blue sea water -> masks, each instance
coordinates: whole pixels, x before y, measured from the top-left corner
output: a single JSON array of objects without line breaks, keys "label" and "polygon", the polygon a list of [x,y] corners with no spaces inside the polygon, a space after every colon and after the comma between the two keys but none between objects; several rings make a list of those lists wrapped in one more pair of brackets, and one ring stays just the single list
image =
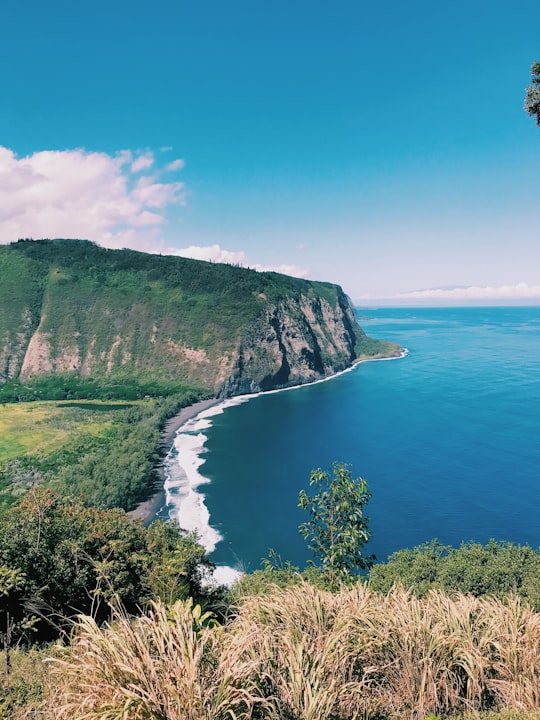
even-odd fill
[{"label": "blue sea water", "polygon": [[210,481],[202,489],[210,523],[222,538],[211,555],[217,563],[255,570],[271,548],[294,564],[304,566],[310,554],[296,527],[306,518],[296,505],[300,488],[307,488],[312,467],[329,468],[334,461],[351,463],[354,476],[366,477],[372,496],[368,508],[372,536],[367,550],[382,560],[398,548],[414,546],[434,538],[453,545],[470,540],[485,542],[491,538],[540,546],[540,307],[512,307],[504,308],[407,308],[358,311],[358,321],[369,336],[395,341],[410,350],[405,359],[364,363],[332,380],[293,390],[256,396],[209,419],[204,427],[205,449],[198,472]]}]

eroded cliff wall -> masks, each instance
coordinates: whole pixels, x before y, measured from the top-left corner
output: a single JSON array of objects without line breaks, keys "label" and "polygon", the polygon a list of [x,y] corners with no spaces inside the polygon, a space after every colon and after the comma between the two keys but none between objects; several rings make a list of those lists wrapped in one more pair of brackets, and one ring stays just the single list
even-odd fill
[{"label": "eroded cliff wall", "polygon": [[347,297],[338,286],[224,265],[124,251],[105,250],[86,241],[24,241],[0,249],[0,383],[15,379],[30,384],[35,377],[61,373],[96,378],[113,376],[155,378],[202,385],[218,395],[228,396],[309,382],[347,368],[362,354],[397,354],[397,347],[370,341],[357,324]]},{"label": "eroded cliff wall", "polygon": [[232,395],[261,391],[305,383],[327,376],[350,366],[357,357],[358,345],[364,334],[357,325],[347,300],[339,290],[334,305],[323,297],[308,298],[304,294],[297,298],[289,298],[265,308],[263,315],[249,326],[244,333],[238,346],[233,371],[219,392],[223,395]]}]

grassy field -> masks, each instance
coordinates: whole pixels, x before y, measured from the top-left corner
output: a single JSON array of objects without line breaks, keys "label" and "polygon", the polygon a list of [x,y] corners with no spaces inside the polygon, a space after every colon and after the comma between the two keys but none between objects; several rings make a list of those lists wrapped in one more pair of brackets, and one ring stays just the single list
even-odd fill
[{"label": "grassy field", "polygon": [[0,463],[32,455],[43,455],[59,449],[67,444],[82,432],[93,435],[99,435],[111,426],[113,412],[133,406],[133,402],[114,402],[86,401],[82,402],[64,401],[43,401],[39,402],[8,404],[0,404]]},{"label": "grassy field", "polygon": [[76,496],[83,495],[87,504],[103,508],[119,507],[130,511],[154,492],[155,468],[162,454],[160,432],[165,422],[182,408],[206,396],[197,388],[184,388],[183,392],[164,397],[139,400],[66,399],[0,404],[0,507],[15,504],[30,487],[39,485],[62,495]]},{"label": "grassy field", "polygon": [[[123,416],[132,409],[137,410],[141,402],[87,400],[81,401],[42,401],[7,404],[0,404],[0,507],[13,504],[34,484],[46,485],[63,491],[62,476],[77,465],[81,479],[83,475],[81,465],[87,455],[101,447],[101,454],[109,454],[109,447],[114,444],[116,433]],[[72,492],[77,493],[77,488],[71,488]]]}]

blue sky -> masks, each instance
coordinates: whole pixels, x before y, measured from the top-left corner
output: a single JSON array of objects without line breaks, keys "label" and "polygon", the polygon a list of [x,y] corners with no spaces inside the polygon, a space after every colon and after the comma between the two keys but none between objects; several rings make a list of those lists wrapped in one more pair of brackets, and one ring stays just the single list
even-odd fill
[{"label": "blue sky", "polygon": [[[521,108],[532,62],[540,59],[540,3],[527,0],[438,3],[427,1],[365,3],[361,2],[194,0],[95,0],[91,3],[22,0],[3,4],[0,61],[0,243],[23,237],[86,237],[104,245],[183,254],[269,268],[340,283],[354,299],[396,298],[452,301],[540,297],[540,233],[537,212],[540,189],[540,131]],[[413,291],[458,287],[462,289],[409,295]]]}]

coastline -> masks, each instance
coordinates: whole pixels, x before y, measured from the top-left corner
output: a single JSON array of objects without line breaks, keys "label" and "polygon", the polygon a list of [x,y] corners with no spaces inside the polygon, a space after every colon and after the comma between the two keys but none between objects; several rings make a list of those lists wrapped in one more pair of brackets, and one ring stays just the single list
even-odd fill
[{"label": "coastline", "polygon": [[[179,413],[168,420],[161,433],[161,444],[166,454],[173,446],[178,431],[190,420],[194,418],[202,412],[210,408],[223,403],[233,398],[213,398],[200,401],[181,409]],[[166,478],[164,472],[162,462],[156,468],[159,486],[151,497],[141,503],[133,510],[128,513],[132,519],[139,519],[146,525],[150,524],[165,506],[166,502],[166,495],[164,486]],[[401,359],[408,354],[407,348],[402,348],[400,354],[383,357],[362,357],[357,359],[347,368],[327,376],[310,382],[267,391],[263,393],[259,392],[236,397],[254,397],[261,394],[268,394],[292,390],[323,382],[329,381],[343,374],[354,370],[357,366],[366,362]]]},{"label": "coastline", "polygon": [[[174,416],[167,421],[161,433],[161,446],[167,451],[173,446],[176,435],[178,431],[185,423],[193,418],[201,412],[223,401],[213,398],[196,402],[181,409],[179,413]],[[156,473],[158,477],[159,486],[151,497],[141,503],[133,510],[127,514],[134,520],[141,520],[146,525],[150,524],[155,518],[158,513],[165,505],[166,499],[164,487],[165,477],[162,462],[156,468]]]},{"label": "coastline", "polygon": [[189,420],[193,418],[201,412],[221,402],[223,399],[211,398],[212,399],[202,400],[182,408],[178,414],[167,420],[161,434],[161,439],[162,445],[169,449],[172,447],[177,431]]}]

